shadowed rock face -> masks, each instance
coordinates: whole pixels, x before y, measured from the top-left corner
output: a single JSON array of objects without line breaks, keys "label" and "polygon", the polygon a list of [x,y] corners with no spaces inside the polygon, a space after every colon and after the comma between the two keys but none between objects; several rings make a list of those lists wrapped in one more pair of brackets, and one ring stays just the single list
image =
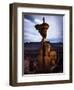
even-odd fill
[{"label": "shadowed rock face", "polygon": [[39,31],[40,35],[44,38],[46,38],[47,34],[47,31],[45,30],[41,31],[40,29]]},{"label": "shadowed rock face", "polygon": [[39,72],[53,72],[49,69],[53,68],[51,67],[56,65],[58,60],[57,56],[57,52],[55,50],[51,45],[51,44],[46,43],[48,42],[44,42],[45,52],[44,61],[45,63],[44,64],[45,66],[43,68],[43,50],[42,45],[39,49],[38,54],[38,68]]}]

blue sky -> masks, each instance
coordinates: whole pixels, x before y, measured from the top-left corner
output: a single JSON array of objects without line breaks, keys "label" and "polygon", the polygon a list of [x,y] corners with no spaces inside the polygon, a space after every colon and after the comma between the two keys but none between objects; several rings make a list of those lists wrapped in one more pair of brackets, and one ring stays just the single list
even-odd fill
[{"label": "blue sky", "polygon": [[47,40],[53,43],[62,42],[63,42],[63,16],[59,15],[31,15],[27,14],[29,15],[24,15],[24,42],[40,42],[42,38],[39,33],[38,30],[35,29],[35,25],[38,24],[40,24],[44,21],[42,20],[44,16],[45,18],[45,22],[49,24],[49,28],[48,28],[46,40]]}]

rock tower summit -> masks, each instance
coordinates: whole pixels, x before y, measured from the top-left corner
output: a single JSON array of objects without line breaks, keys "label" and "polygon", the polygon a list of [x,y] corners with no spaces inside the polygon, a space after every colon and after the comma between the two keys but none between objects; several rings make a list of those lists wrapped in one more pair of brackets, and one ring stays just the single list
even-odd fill
[{"label": "rock tower summit", "polygon": [[43,22],[44,23],[35,25],[36,30],[38,30],[40,34],[41,35],[43,40],[45,39],[47,35],[47,31],[49,27],[49,25],[45,22],[45,18],[43,16]]}]

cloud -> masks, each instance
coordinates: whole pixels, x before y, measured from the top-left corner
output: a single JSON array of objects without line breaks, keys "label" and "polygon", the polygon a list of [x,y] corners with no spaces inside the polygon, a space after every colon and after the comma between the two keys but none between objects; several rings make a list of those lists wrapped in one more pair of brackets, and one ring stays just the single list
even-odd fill
[{"label": "cloud", "polygon": [[38,35],[26,32],[24,35],[24,42],[40,42],[42,38],[40,35]]}]

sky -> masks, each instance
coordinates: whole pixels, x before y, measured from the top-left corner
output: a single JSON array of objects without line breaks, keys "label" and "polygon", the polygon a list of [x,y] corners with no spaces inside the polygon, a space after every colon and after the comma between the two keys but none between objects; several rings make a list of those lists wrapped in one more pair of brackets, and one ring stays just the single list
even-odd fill
[{"label": "sky", "polygon": [[61,15],[38,15],[32,14],[34,15],[30,14],[26,14],[25,16],[24,14],[24,42],[40,42],[42,39],[41,35],[39,33],[37,29],[36,31],[35,25],[38,24],[42,24],[43,22],[43,16],[45,18],[45,22],[49,24],[49,29],[48,27],[47,34],[46,41],[49,41],[53,43],[63,42],[63,16]]}]

